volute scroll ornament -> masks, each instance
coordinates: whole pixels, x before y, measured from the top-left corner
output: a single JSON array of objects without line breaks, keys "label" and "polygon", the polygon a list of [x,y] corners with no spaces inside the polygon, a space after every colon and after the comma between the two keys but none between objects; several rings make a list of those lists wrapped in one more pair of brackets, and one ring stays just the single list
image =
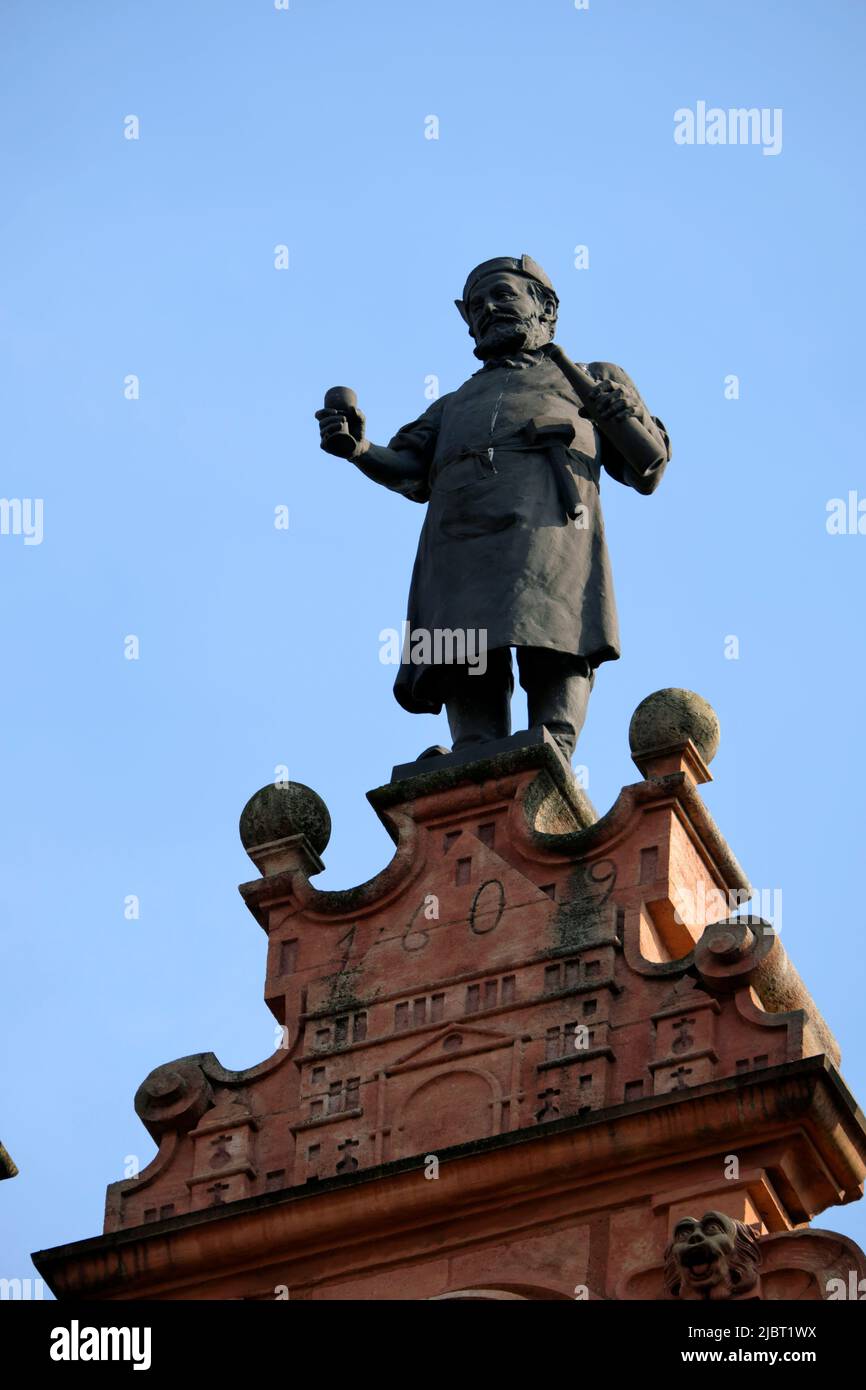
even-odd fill
[{"label": "volute scroll ornament", "polygon": [[196,1126],[201,1118],[214,1104],[213,1091],[198,1061],[192,1057],[165,1064],[153,1070],[139,1087],[134,1101],[136,1113],[155,1140],[168,1131],[186,1132]]}]

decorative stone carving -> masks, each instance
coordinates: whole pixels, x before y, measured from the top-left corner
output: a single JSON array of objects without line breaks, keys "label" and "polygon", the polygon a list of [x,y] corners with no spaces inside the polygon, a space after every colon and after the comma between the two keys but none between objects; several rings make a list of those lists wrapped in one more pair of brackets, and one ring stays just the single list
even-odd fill
[{"label": "decorative stone carving", "polygon": [[154,1139],[171,1130],[186,1132],[195,1127],[200,1119],[213,1104],[213,1091],[196,1058],[184,1058],[157,1068],[148,1075],[135,1094],[135,1111]]},{"label": "decorative stone carving", "polygon": [[813,1050],[826,1052],[837,1066],[840,1060],[840,1051],[837,1043],[771,924],[758,917],[738,916],[708,925],[694,948],[695,965],[702,983],[716,994],[732,993],[752,987],[766,1013],[773,1015],[802,1011],[805,1030],[815,1038]]},{"label": "decorative stone carving", "polygon": [[285,868],[293,869],[302,861],[308,873],[321,872],[323,867],[320,858],[330,840],[331,822],[326,804],[312,789],[302,783],[287,782],[266,785],[251,797],[240,815],[239,832],[242,843],[250,857],[263,874],[273,873]]},{"label": "decorative stone carving", "polygon": [[710,1211],[700,1218],[685,1218],[678,1222],[664,1256],[664,1281],[669,1294],[684,1300],[732,1299],[750,1295],[757,1285],[761,1254],[757,1239],[748,1226],[720,1212]]},{"label": "decorative stone carving", "polygon": [[866,1300],[866,1256],[851,1239],[834,1232],[812,1227],[755,1235],[750,1226],[718,1211],[708,1211],[701,1219],[683,1218],[677,1222],[662,1262],[632,1272],[620,1285],[615,1296],[626,1301],[671,1298],[689,1301],[708,1301],[754,1299],[773,1302]]},{"label": "decorative stone carving", "polygon": [[[645,779],[626,787],[606,815],[590,819],[560,754],[546,741],[521,743],[471,764],[400,773],[368,798],[397,846],[390,864],[358,887],[320,892],[312,882],[327,835],[326,815],[309,789],[264,789],[243,819],[244,842],[263,874],[240,891],[268,939],[266,999],[278,1025],[272,1054],[256,1066],[231,1072],[206,1052],[158,1067],[138,1090],[136,1109],[160,1148],[146,1168],[111,1185],[106,1210],[108,1241],[43,1253],[36,1264],[55,1290],[110,1296],[246,1297],[278,1282],[270,1268],[279,1250],[281,1284],[325,1298],[428,1297],[456,1289],[543,1288],[611,1299],[861,1298],[866,1291],[863,1255],[841,1237],[804,1228],[821,1210],[860,1197],[866,1168],[866,1124],[837,1072],[838,1048],[772,929],[755,917],[714,922],[703,910],[677,923],[673,906],[702,887],[742,894],[749,884],[701,800],[695,783],[711,747],[696,729],[700,744],[658,750]],[[472,1268],[461,1265],[471,1230]]]},{"label": "decorative stone carving", "polygon": [[685,745],[690,738],[706,765],[712,761],[718,749],[720,738],[720,728],[718,718],[709,703],[696,693],[684,689],[669,688],[655,692],[644,699],[637,707],[632,717],[629,729],[629,741],[633,759],[641,767],[641,760],[668,749]]}]

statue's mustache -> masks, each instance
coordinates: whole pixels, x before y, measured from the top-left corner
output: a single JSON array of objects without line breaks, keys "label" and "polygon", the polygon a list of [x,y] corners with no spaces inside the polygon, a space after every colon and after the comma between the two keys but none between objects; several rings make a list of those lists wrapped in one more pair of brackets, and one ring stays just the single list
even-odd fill
[{"label": "statue's mustache", "polygon": [[502,327],[527,327],[531,321],[523,316],[508,312],[487,316],[479,325],[479,335],[483,337],[492,330]]}]

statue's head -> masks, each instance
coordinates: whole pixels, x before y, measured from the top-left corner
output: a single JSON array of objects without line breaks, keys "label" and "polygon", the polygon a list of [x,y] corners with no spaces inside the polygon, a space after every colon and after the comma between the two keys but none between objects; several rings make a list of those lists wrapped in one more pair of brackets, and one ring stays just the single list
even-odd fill
[{"label": "statue's head", "polygon": [[678,1222],[664,1256],[664,1278],[667,1289],[675,1297],[690,1299],[715,1299],[736,1297],[751,1290],[757,1282],[761,1251],[755,1235],[745,1224],[719,1212],[709,1211],[701,1219],[685,1218]]},{"label": "statue's head", "polygon": [[455,302],[475,342],[474,354],[482,360],[526,349],[536,349],[553,340],[559,301],[549,279],[540,266],[525,254],[520,258],[502,257],[486,261],[470,272],[461,299]]}]

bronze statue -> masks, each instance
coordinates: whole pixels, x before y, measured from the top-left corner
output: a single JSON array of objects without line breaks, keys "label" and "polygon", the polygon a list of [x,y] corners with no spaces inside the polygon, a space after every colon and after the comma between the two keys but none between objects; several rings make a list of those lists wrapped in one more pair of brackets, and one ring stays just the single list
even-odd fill
[{"label": "bronze statue", "polygon": [[[445,704],[455,752],[509,736],[513,680],[510,649],[515,647],[520,683],[527,695],[529,727],[546,726],[568,760],[583,724],[597,666],[620,655],[618,625],[599,497],[600,470],[645,495],[656,490],[671,452],[663,423],[651,416],[627,373],[611,363],[573,364],[553,342],[559,301],[546,272],[526,255],[488,260],[471,271],[458,306],[483,366],[457,390],[439,397],[422,416],[400,429],[386,448],[369,442],[353,391],[334,387],[318,415],[323,450],[352,460],[366,476],[416,502],[428,504],[409,592],[407,642],[393,693],[410,712],[437,714]],[[430,635],[481,634],[487,661],[473,665],[451,647],[447,653]],[[448,751],[436,746],[421,757]]]}]

